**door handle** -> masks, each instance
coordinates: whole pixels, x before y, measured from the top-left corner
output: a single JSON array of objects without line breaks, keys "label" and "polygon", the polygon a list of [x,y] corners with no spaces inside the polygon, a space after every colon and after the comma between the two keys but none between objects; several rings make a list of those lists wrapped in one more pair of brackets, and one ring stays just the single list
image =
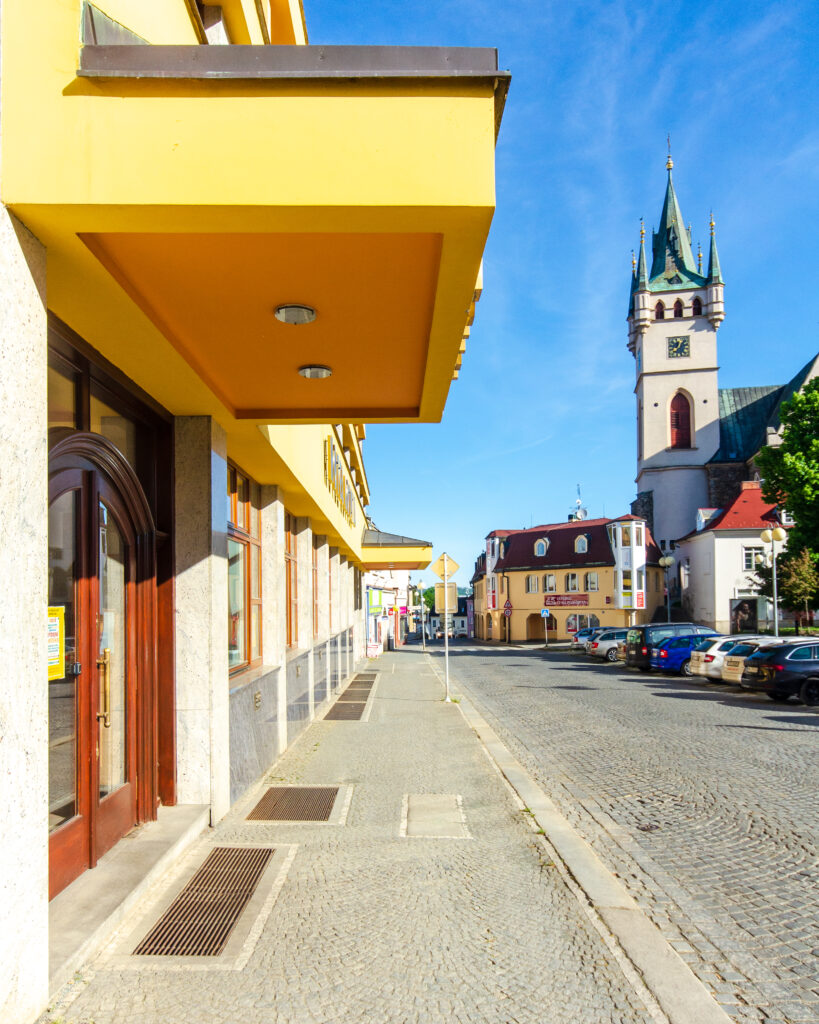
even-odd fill
[{"label": "door handle", "polygon": [[102,656],[97,659],[97,669],[102,671],[103,694],[103,711],[96,714],[97,720],[102,720],[104,728],[110,728],[110,649],[106,647],[103,651]]}]

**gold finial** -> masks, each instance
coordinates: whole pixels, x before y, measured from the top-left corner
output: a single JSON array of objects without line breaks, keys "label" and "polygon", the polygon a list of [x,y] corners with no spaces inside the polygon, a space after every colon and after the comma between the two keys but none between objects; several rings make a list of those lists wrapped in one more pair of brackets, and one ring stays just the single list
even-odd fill
[{"label": "gold finial", "polygon": [[636,269],[636,258],[634,250],[632,250],[631,253],[631,257],[632,271],[634,272]]},{"label": "gold finial", "polygon": [[640,234],[641,244],[644,242],[645,234],[644,220],[641,217],[641,225]]},{"label": "gold finial", "polygon": [[713,211],[711,211],[710,216],[710,232],[713,237],[714,234],[715,223],[713,215]]},{"label": "gold finial", "polygon": [[666,169],[670,171],[673,167],[673,161],[671,155],[671,151],[670,134],[668,134],[667,137],[668,154],[666,166]]},{"label": "gold finial", "polygon": [[698,257],[697,255],[698,263],[698,273],[701,273],[702,269],[702,250],[701,243],[698,243]]}]

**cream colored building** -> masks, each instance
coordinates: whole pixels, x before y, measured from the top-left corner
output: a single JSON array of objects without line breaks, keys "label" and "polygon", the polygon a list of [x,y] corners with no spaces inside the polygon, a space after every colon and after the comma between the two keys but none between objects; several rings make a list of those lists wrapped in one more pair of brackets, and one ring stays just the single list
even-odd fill
[{"label": "cream colored building", "polygon": [[[570,639],[577,630],[590,626],[619,626],[648,621],[664,600],[663,575],[657,563],[660,554],[643,520],[631,515],[616,519],[601,519],[545,525],[522,531],[494,531],[487,539],[487,548],[498,546],[491,573],[487,572],[488,551],[479,556],[473,578],[475,609],[475,634],[479,639],[512,643],[542,640],[560,640]],[[493,608],[490,595],[497,593]]]}]

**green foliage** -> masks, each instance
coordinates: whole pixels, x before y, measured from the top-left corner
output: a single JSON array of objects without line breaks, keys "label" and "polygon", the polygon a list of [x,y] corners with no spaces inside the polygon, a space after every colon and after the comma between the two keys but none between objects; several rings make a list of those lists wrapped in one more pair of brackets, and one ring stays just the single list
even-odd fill
[{"label": "green foliage", "polygon": [[429,587],[423,591],[423,597],[424,603],[428,611],[432,612],[434,608],[434,587]]},{"label": "green foliage", "polygon": [[789,535],[789,546],[794,550],[819,551],[819,379],[814,379],[782,406],[783,431],[781,446],[763,448],[757,455],[756,461],[763,479],[763,498],[785,509],[795,519]]},{"label": "green foliage", "polygon": [[783,603],[790,608],[804,610],[806,617],[810,607],[815,607],[819,596],[819,568],[817,568],[817,555],[804,547],[798,554],[793,554],[785,558],[777,581],[781,590]]}]

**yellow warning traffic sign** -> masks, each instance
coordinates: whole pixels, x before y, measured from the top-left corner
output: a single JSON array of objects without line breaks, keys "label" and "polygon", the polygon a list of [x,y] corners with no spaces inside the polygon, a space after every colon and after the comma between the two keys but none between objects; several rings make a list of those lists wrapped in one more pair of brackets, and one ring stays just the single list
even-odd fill
[{"label": "yellow warning traffic sign", "polygon": [[445,579],[444,566],[444,560],[446,557],[446,572],[447,578],[453,576],[460,566],[448,555],[442,554],[431,566],[432,571],[442,579]]}]

